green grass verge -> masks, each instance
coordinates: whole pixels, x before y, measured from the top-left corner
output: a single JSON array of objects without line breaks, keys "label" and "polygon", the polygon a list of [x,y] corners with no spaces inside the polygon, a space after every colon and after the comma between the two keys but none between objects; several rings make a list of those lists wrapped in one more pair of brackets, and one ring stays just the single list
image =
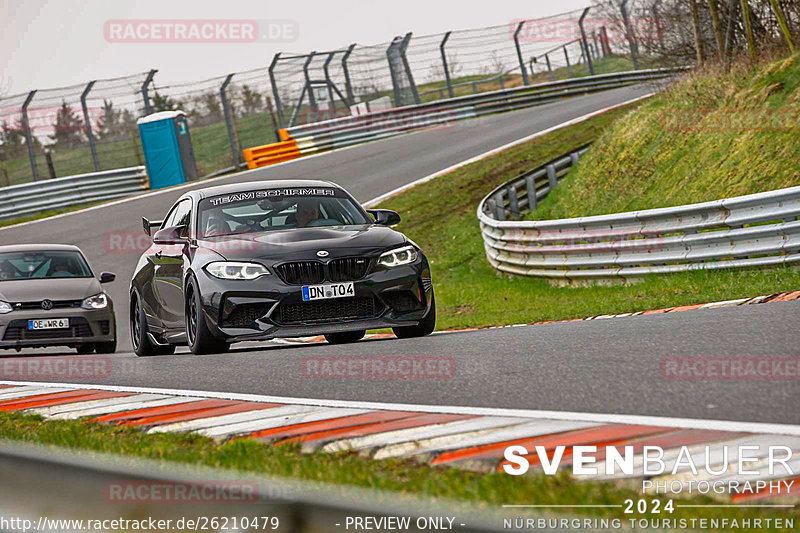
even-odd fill
[{"label": "green grass verge", "polygon": [[606,130],[565,181],[527,218],[539,220],[604,214],[694,203],[800,185],[800,54],[767,65],[753,66],[743,65],[729,73],[713,71],[699,72],[643,104],[639,110]]},{"label": "green grass verge", "polygon": [[[488,264],[476,215],[476,208],[481,199],[495,187],[521,173],[601,136],[607,131],[616,131],[643,114],[638,104],[612,111],[566,129],[562,129],[461,168],[443,177],[417,186],[384,202],[378,207],[394,209],[402,214],[404,221],[397,227],[424,249],[432,265],[437,296],[438,328],[443,329],[524,323],[638,311],[732,299],[800,289],[800,271],[792,268],[706,272],[701,271],[650,277],[639,283],[622,286],[555,287],[544,280],[498,276]],[[602,194],[606,202],[619,204],[640,199],[623,187],[615,188],[613,197],[592,184],[585,195],[573,187],[575,203],[565,217],[586,214],[577,206],[580,199],[586,204],[597,205],[596,196]],[[582,162],[580,168],[610,176],[622,176],[626,169],[607,159],[610,155],[598,148],[585,156],[592,164]],[[543,202],[555,210],[563,195],[554,194]],[[797,165],[784,160],[788,173],[796,172]],[[780,148],[791,152],[800,149],[800,143]],[[570,187],[571,176],[556,191]],[[608,173],[602,168],[606,163],[615,165]]]},{"label": "green grass verge", "polygon": [[80,204],[61,209],[54,209],[37,212],[29,215],[2,220],[0,220],[0,227],[5,227],[13,225],[36,220],[70,212],[76,211],[104,203],[106,202],[94,202],[90,203]]},{"label": "green grass verge", "polygon": [[[412,494],[425,498],[442,498],[474,502],[491,509],[510,503],[565,504],[619,504],[628,498],[636,500],[640,495],[637,491],[605,483],[574,482],[565,472],[554,476],[539,475],[511,476],[504,473],[478,474],[447,468],[435,468],[409,461],[394,460],[376,461],[363,458],[354,453],[324,454],[301,454],[295,445],[276,446],[243,439],[220,443],[206,437],[186,433],[146,434],[138,429],[80,421],[45,421],[39,416],[6,412],[0,414],[0,438],[25,443],[33,443],[131,456],[312,481],[340,484]],[[747,509],[677,509],[670,519],[707,517],[748,518],[764,517],[785,518],[797,517],[797,511],[788,512]],[[620,508],[586,508],[572,510],[578,515],[630,519],[641,515],[625,515]],[[691,504],[713,503],[709,497],[692,498]]]}]

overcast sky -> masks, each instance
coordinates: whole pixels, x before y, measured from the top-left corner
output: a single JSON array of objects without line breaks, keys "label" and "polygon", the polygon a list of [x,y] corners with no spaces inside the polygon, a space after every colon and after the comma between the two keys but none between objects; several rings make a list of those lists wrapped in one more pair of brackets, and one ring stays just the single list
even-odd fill
[{"label": "overcast sky", "polygon": [[[319,1],[223,0],[0,0],[0,57],[4,66],[0,79],[0,89],[9,94],[81,83],[94,79],[121,76],[157,68],[159,84],[183,81],[192,81],[267,65],[277,51],[301,52],[342,47],[350,43],[369,44],[384,42],[409,31],[419,35],[508,23],[515,19],[540,17],[581,8],[589,4],[589,0],[494,0],[489,2],[474,0],[397,0],[374,2],[347,0]],[[147,43],[109,42],[103,30],[107,22],[144,19],[229,19],[293,21],[299,32],[293,42],[215,43]]]}]

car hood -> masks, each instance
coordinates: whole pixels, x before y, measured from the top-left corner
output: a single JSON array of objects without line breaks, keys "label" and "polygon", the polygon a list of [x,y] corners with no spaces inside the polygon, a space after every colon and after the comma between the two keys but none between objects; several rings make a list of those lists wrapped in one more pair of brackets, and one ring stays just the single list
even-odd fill
[{"label": "car hood", "polygon": [[403,244],[407,241],[404,235],[384,226],[365,225],[361,226],[341,226],[302,228],[208,238],[197,242],[200,247],[216,252],[229,260],[259,259],[282,260],[289,258],[296,259],[306,259],[317,258],[317,251],[324,250],[328,252],[330,258],[346,256],[373,254]]},{"label": "car hood", "polygon": [[0,300],[8,302],[33,302],[48,299],[55,301],[64,300],[80,300],[96,294],[102,291],[99,281],[95,278],[61,278],[59,279],[41,279],[7,280],[0,281]]}]

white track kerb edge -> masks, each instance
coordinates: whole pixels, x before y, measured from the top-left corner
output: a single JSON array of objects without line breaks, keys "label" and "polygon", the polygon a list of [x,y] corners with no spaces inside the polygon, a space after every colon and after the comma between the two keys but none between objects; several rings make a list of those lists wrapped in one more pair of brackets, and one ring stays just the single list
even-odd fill
[{"label": "white track kerb edge", "polygon": [[409,411],[419,413],[531,418],[615,424],[644,425],[666,427],[800,436],[800,426],[795,425],[651,416],[519,409],[409,404],[286,397],[241,393],[104,385],[25,381],[0,381],[2,385],[51,387],[63,389],[86,389],[143,394],[154,394],[215,399],[337,408],[394,411]]}]

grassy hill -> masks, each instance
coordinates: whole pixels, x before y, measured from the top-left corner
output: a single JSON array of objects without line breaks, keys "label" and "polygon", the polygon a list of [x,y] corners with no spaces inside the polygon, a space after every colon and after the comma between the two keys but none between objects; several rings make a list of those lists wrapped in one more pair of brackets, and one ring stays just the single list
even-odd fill
[{"label": "grassy hill", "polygon": [[699,72],[652,99],[604,132],[568,178],[540,206],[530,218],[539,220],[611,213],[692,203],[800,185],[800,54],[762,67],[739,67],[729,74],[713,71]]}]

